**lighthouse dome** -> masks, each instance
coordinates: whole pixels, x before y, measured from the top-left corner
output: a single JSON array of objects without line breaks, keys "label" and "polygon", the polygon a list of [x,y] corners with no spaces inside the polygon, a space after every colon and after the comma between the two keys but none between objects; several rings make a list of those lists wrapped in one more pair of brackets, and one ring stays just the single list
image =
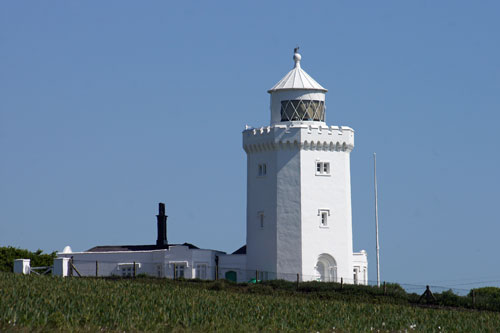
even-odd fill
[{"label": "lighthouse dome", "polygon": [[298,52],[298,48],[296,48],[293,57],[295,64],[294,68],[290,71],[277,83],[267,92],[271,93],[276,92],[282,90],[314,90],[318,91],[327,92],[327,90],[323,87],[301,68],[300,62],[302,57]]},{"label": "lighthouse dome", "polygon": [[328,90],[323,87],[301,68],[301,61],[302,57],[298,52],[298,46],[294,51],[293,59],[295,63],[294,68],[290,71],[277,83],[268,91],[271,95],[271,124],[283,122],[325,121],[325,94]]}]

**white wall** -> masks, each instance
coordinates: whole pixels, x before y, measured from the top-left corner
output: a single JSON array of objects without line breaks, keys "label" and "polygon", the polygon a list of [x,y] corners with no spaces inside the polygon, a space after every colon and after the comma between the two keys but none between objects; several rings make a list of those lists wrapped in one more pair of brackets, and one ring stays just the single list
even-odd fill
[{"label": "white wall", "polygon": [[367,285],[368,283],[368,267],[367,254],[365,250],[360,250],[362,251],[353,253],[353,260],[352,258],[353,265],[353,269],[355,269],[358,273],[358,284],[362,284]]},{"label": "white wall", "polygon": [[[243,145],[247,153],[247,270],[267,272],[267,278],[276,278],[276,272],[297,274],[300,270],[300,259],[301,255],[300,244],[300,163],[298,146],[293,144],[297,139],[297,132],[288,130],[286,126],[275,126],[257,130],[248,130],[243,133]],[[258,164],[266,163],[267,169],[267,175],[258,177]],[[260,227],[259,212],[264,212],[264,228]]]},{"label": "white wall", "polygon": [[[304,279],[313,279],[317,273],[315,268],[320,254],[327,254],[334,258],[337,264],[337,281],[341,278],[353,280],[352,257],[352,225],[350,179],[350,152],[354,143],[354,131],[349,128],[322,130],[314,126],[306,128],[301,128],[301,141],[305,147],[301,151],[302,217],[303,271]],[[316,175],[316,165],[318,161],[330,163],[330,175]],[[321,218],[318,214],[318,210],[329,210],[328,225],[324,227],[320,225]],[[311,142],[315,143],[311,147]]]},{"label": "white wall", "polygon": [[275,153],[277,156],[277,197],[275,198],[277,229],[277,270],[278,274],[277,278],[292,280],[296,279],[296,274],[301,272],[302,268],[301,257],[302,259],[301,226],[301,189],[300,175],[301,171],[300,154],[300,148],[299,144],[300,140],[299,132],[294,129],[277,129],[275,139],[277,146]]},{"label": "white wall", "polygon": [[[275,272],[276,270],[276,224],[276,210],[275,206],[276,190],[276,156],[271,152],[263,151],[248,155],[247,164],[247,253],[247,264],[249,270],[257,270]],[[267,174],[264,176],[258,176],[258,165],[262,163],[266,163]],[[264,214],[264,225],[261,229],[260,222],[260,213]]]},{"label": "white wall", "polygon": [[232,271],[236,272],[237,276],[237,282],[246,282],[253,277],[252,273],[247,271],[246,266],[246,255],[237,255],[231,254],[233,255],[219,255],[219,276],[221,279],[225,278],[225,272]]},{"label": "white wall", "polygon": [[194,249],[190,249],[186,246],[173,246],[168,249],[164,249],[147,251],[126,251],[104,252],[86,252],[58,253],[58,257],[73,258],[73,262],[77,270],[84,276],[96,276],[96,261],[98,264],[98,276],[111,276],[113,275],[122,276],[126,269],[136,263],[136,274],[145,274],[158,277],[163,277],[174,278],[174,265],[185,265],[184,272],[184,278],[193,278],[196,264],[207,264],[207,279],[215,279],[215,255],[224,254],[221,252],[212,250]]},{"label": "white wall", "polygon": [[69,262],[70,258],[62,257],[58,257],[60,258],[55,258],[53,262],[53,266],[52,275],[57,276],[64,277],[68,276],[69,266]]},{"label": "white wall", "polygon": [[14,262],[13,272],[17,274],[21,274],[28,275],[30,274],[30,259],[15,259]]},{"label": "white wall", "polygon": [[[296,279],[296,273],[300,273],[303,280],[313,280],[317,278],[316,266],[318,258],[321,254],[327,254],[334,258],[337,264],[337,279],[343,278],[347,281],[353,280],[352,249],[352,227],[350,171],[350,152],[354,146],[354,131],[347,127],[327,126],[321,122],[289,122],[256,129],[248,129],[243,132],[243,147],[247,155],[247,270],[259,269],[278,273],[277,277],[292,280]],[[316,176],[317,160],[330,163],[330,176]],[[328,228],[321,228],[318,209],[325,209],[330,212]],[[267,163],[267,176],[262,179],[256,176],[257,168],[260,163]],[[266,211],[266,225],[264,229],[259,229],[257,216],[259,211]]]},{"label": "white wall", "polygon": [[225,255],[225,253],[213,250],[198,249],[194,249],[190,251],[192,252],[191,261],[191,273],[190,278],[196,278],[194,277],[201,278],[196,276],[194,271],[197,264],[202,264],[207,265],[206,278],[211,280],[215,279],[215,256],[221,256]]},{"label": "white wall", "polygon": [[110,276],[114,275],[121,276],[125,267],[123,264],[128,264],[131,266],[135,261],[136,265],[136,274],[145,274],[157,276],[158,265],[163,266],[165,262],[164,255],[165,250],[155,250],[153,251],[127,251],[105,252],[84,252],[58,253],[58,257],[73,258],[73,263],[77,270],[84,276],[96,276],[96,261],[98,264],[98,276]]}]

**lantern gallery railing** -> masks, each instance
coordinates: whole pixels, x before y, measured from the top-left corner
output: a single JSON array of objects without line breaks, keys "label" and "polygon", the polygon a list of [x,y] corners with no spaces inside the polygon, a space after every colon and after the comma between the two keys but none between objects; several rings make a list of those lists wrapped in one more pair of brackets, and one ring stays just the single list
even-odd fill
[{"label": "lantern gallery railing", "polygon": [[324,121],[325,115],[325,110],[324,101],[312,100],[285,100],[281,102],[281,121]]}]

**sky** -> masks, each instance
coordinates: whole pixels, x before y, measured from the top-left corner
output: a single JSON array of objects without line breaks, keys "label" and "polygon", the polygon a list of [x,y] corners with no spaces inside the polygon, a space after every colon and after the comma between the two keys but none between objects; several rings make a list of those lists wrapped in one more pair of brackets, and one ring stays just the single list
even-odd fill
[{"label": "sky", "polygon": [[247,125],[258,127],[270,124],[268,90],[293,67],[293,47],[300,46],[302,68],[328,90],[326,101],[327,124],[349,126],[355,130],[355,147],[351,154],[352,209],[354,250],[367,249],[370,280],[376,280],[373,172],[373,153],[377,152],[381,280],[404,283],[429,284],[467,288],[480,282],[500,286],[500,268],[498,264],[500,176],[499,132],[500,112],[500,3],[496,1],[286,1],[117,1],[1,1],[0,6],[0,245],[59,252],[68,244],[77,252],[99,245],[126,244],[153,244],[156,240],[156,218],[158,202],[165,202],[168,219],[168,238],[171,243],[190,242],[200,247],[232,252],[246,243],[246,156],[242,148],[242,132]]}]

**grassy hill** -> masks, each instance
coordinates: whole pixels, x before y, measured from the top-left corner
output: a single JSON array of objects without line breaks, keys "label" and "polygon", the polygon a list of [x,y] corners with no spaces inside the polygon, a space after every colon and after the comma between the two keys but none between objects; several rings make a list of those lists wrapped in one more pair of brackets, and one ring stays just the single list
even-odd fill
[{"label": "grassy hill", "polygon": [[0,272],[0,331],[50,331],[54,330],[99,331],[298,331],[353,332],[378,331],[382,332],[405,331],[467,332],[496,331],[500,326],[500,313],[467,309],[454,309],[446,307],[429,308],[412,305],[408,295],[396,285],[390,286],[386,296],[378,288],[349,286],[339,289],[339,285],[324,283],[302,283],[297,291],[295,284],[282,281],[274,281],[264,284],[234,284],[221,281],[178,281],[148,278],[126,279],[64,278],[46,276],[23,276]]}]

